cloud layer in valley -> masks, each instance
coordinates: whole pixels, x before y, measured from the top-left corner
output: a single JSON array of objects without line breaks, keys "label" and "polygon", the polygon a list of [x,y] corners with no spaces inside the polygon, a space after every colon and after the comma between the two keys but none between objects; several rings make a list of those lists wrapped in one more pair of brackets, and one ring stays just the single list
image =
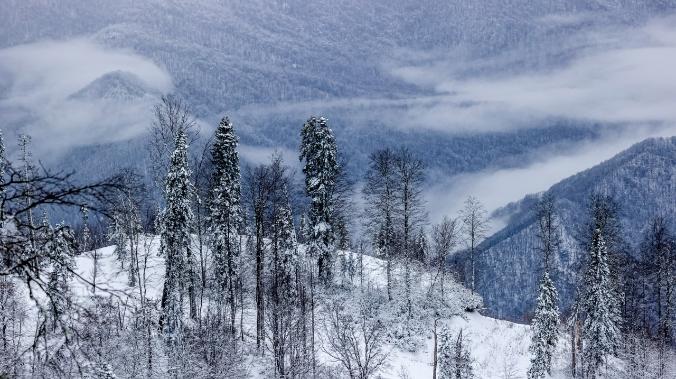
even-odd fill
[{"label": "cloud layer in valley", "polygon": [[[500,72],[459,79],[457,65],[445,61],[392,68],[393,74],[412,83],[433,89],[440,95],[432,103],[410,107],[405,113],[405,125],[453,131],[480,130],[500,130],[533,125],[536,121],[549,117],[560,117],[617,123],[638,122],[659,122],[676,123],[676,71],[672,67],[676,59],[676,17],[655,19],[643,27],[590,33],[585,36],[587,48],[581,50],[563,66],[536,71],[520,70],[517,74]],[[463,68],[472,62],[462,62]]]},{"label": "cloud layer in valley", "polygon": [[[457,216],[466,198],[471,195],[477,197],[483,204],[489,213],[507,204],[521,199],[527,194],[545,191],[555,183],[608,159],[628,148],[636,142],[650,137],[671,136],[676,134],[676,126],[658,128],[642,127],[598,141],[585,143],[566,153],[547,157],[533,164],[519,168],[495,170],[487,170],[479,172],[459,175],[444,179],[430,187],[425,194],[426,201],[434,206],[430,207],[430,221],[438,222],[445,216],[453,217]],[[502,227],[501,220],[494,220],[490,230],[497,231]]]},{"label": "cloud layer in valley", "polygon": [[[422,89],[420,94],[408,97],[354,98],[338,98],[260,105],[254,104],[240,108],[239,113],[261,118],[282,114],[300,119],[311,113],[342,114],[355,125],[382,124],[389,127],[422,130],[428,129],[453,133],[505,131],[542,126],[546,120],[557,119],[581,120],[587,122],[628,124],[635,123],[676,123],[676,71],[671,67],[676,60],[676,17],[666,17],[653,20],[642,26],[609,26],[593,29],[581,27],[566,37],[556,37],[545,45],[523,46],[501,54],[470,58],[461,48],[450,51],[409,51],[398,55],[405,55],[406,59],[383,62],[382,68],[393,75]],[[591,15],[570,16],[554,14],[540,21],[549,24],[569,24],[591,19]],[[538,64],[538,60],[551,60],[550,64]]]},{"label": "cloud layer in valley", "polygon": [[0,111],[7,124],[15,126],[16,131],[32,135],[38,149],[45,149],[42,153],[53,153],[69,147],[122,140],[138,135],[149,125],[153,104],[159,94],[169,92],[172,87],[171,77],[165,71],[153,62],[130,51],[107,49],[86,39],[74,39],[65,41],[49,41],[16,46],[0,50]]}]

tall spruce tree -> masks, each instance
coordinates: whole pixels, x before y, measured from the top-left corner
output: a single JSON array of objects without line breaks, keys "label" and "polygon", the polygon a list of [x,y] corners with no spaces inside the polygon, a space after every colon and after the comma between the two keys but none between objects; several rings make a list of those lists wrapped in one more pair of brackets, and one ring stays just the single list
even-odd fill
[{"label": "tall spruce tree", "polygon": [[529,350],[532,355],[528,372],[528,377],[532,379],[542,378],[551,372],[551,359],[558,340],[559,311],[558,306],[558,294],[554,284],[550,277],[551,258],[558,248],[560,241],[560,237],[554,213],[554,199],[549,195],[545,195],[538,204],[537,214],[538,220],[538,237],[540,241],[539,248],[542,254],[544,271],[540,283],[535,315],[532,322],[532,329],[533,333]]},{"label": "tall spruce tree", "polygon": [[528,378],[532,379],[543,378],[551,372],[551,359],[558,340],[558,325],[559,321],[558,296],[555,286],[549,275],[548,271],[545,271],[540,283],[538,300],[534,318],[531,325],[533,333],[529,350],[532,355],[528,372]]},{"label": "tall spruce tree", "polygon": [[622,238],[622,232],[618,217],[618,206],[612,197],[599,193],[593,193],[589,199],[588,207],[589,217],[579,232],[579,242],[582,250],[590,253],[584,260],[584,267],[576,291],[575,300],[570,320],[572,343],[571,369],[574,376],[594,376],[599,367],[592,371],[588,370],[588,363],[585,359],[585,344],[584,327],[588,304],[589,285],[594,281],[590,276],[594,271],[590,269],[593,261],[591,252],[598,248],[598,236],[601,235],[603,240],[603,262],[609,273],[606,280],[608,284],[607,291],[611,296],[606,303],[612,305],[606,313],[612,314],[612,319],[618,330],[621,317],[619,298],[619,272],[617,259],[620,252],[626,251],[626,246]]},{"label": "tall spruce tree", "polygon": [[186,287],[186,281],[191,281],[189,267],[192,263],[190,257],[190,230],[193,219],[192,209],[190,204],[191,194],[190,171],[188,165],[186,134],[180,130],[176,137],[175,146],[165,184],[166,207],[161,216],[161,243],[160,250],[165,259],[165,280],[162,298],[163,317],[162,328],[170,354],[170,376],[178,376],[178,368],[180,363],[175,359],[181,340],[183,317],[183,292]]},{"label": "tall spruce tree", "polygon": [[215,132],[214,141],[211,151],[211,160],[213,168],[212,181],[213,186],[210,207],[210,230],[212,238],[212,253],[214,257],[214,275],[216,287],[215,295],[217,303],[228,303],[230,312],[229,319],[231,332],[235,334],[235,325],[236,301],[239,288],[240,267],[238,267],[239,259],[238,233],[241,226],[241,178],[237,148],[238,141],[232,125],[228,118],[224,116]]},{"label": "tall spruce tree", "polygon": [[612,280],[609,264],[608,252],[603,234],[599,227],[593,233],[589,257],[584,278],[584,289],[582,304],[585,318],[582,326],[583,356],[585,376],[595,378],[598,371],[606,361],[607,356],[615,354],[619,344],[620,336],[619,304]]},{"label": "tall spruce tree", "polygon": [[332,215],[332,201],[340,168],[337,159],[337,145],[332,131],[328,125],[328,119],[321,117],[312,117],[304,124],[301,135],[300,159],[305,162],[303,169],[305,176],[305,190],[311,201],[309,215],[310,226],[312,235],[309,242],[311,254],[317,258],[317,263],[319,279],[326,284],[331,283],[333,278],[334,233]]}]

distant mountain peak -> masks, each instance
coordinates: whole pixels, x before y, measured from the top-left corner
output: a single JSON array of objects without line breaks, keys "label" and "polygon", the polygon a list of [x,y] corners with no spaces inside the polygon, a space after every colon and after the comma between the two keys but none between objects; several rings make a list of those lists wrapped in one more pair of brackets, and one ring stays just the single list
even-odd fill
[{"label": "distant mountain peak", "polygon": [[155,91],[150,88],[136,75],[128,71],[116,70],[107,73],[94,80],[86,86],[69,96],[70,99],[101,99],[123,101],[127,102],[136,100],[150,94],[155,94]]}]

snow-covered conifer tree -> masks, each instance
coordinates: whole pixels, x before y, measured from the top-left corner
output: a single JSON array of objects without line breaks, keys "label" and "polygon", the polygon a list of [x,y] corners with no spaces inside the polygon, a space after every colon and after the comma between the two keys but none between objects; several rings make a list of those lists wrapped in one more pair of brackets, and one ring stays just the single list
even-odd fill
[{"label": "snow-covered conifer tree", "polygon": [[[183,312],[182,292],[185,287],[185,282],[188,277],[188,267],[191,263],[188,258],[190,247],[190,229],[193,218],[190,202],[191,194],[190,174],[187,158],[187,145],[185,133],[180,131],[177,136],[175,143],[175,149],[171,157],[171,162],[165,183],[166,207],[161,216],[161,241],[160,252],[165,258],[165,280],[162,298],[163,316],[162,327],[167,345],[170,351],[170,358],[176,358],[171,356],[180,342]],[[177,361],[171,360],[170,374],[176,377]]]},{"label": "snow-covered conifer tree", "polygon": [[210,205],[210,230],[212,242],[212,252],[214,256],[214,276],[216,284],[215,294],[218,303],[228,303],[230,310],[229,320],[231,332],[235,333],[235,321],[236,303],[240,271],[238,266],[239,258],[239,250],[237,238],[239,229],[241,225],[241,179],[237,147],[238,141],[231,123],[228,118],[224,116],[215,132],[214,141],[211,151],[211,161],[213,166],[212,183],[213,187]]},{"label": "snow-covered conifer tree", "polygon": [[82,218],[82,232],[80,244],[80,248],[84,251],[88,251],[91,243],[91,230],[89,224],[89,211],[87,207],[81,207],[80,210]]},{"label": "snow-covered conifer tree", "polygon": [[123,270],[128,257],[127,237],[125,229],[123,226],[122,221],[119,217],[113,217],[112,223],[110,224],[108,232],[108,237],[109,241],[113,242],[115,246],[114,253],[120,263]]},{"label": "snow-covered conifer tree", "polygon": [[558,340],[558,325],[559,321],[558,296],[555,286],[547,271],[545,271],[540,283],[538,300],[534,318],[532,322],[532,337],[531,344],[529,349],[532,355],[528,375],[530,379],[544,378],[551,370],[551,359]]},{"label": "snow-covered conifer tree", "polygon": [[463,334],[462,328],[456,337],[446,329],[441,333],[442,341],[438,353],[438,365],[437,379],[470,379],[474,378],[472,357],[467,345],[467,341]]},{"label": "snow-covered conifer tree", "polygon": [[292,214],[286,187],[284,184],[279,190],[280,192],[273,203],[273,217],[271,230],[272,254],[271,280],[268,297],[270,310],[268,314],[272,337],[272,345],[276,374],[282,378],[297,371],[300,367],[293,367],[293,362],[289,359],[294,348],[294,344],[300,342],[291,340],[295,331],[293,327],[296,323],[294,319],[297,314],[297,288],[294,281],[298,267],[297,246]]},{"label": "snow-covered conifer tree", "polygon": [[558,306],[558,294],[554,284],[549,275],[551,257],[556,251],[560,242],[559,232],[554,213],[554,198],[547,193],[539,203],[537,212],[538,222],[538,237],[540,241],[539,249],[542,253],[544,271],[540,283],[535,314],[531,324],[533,333],[529,350],[532,355],[528,372],[528,377],[532,379],[542,378],[551,372],[551,359],[558,340],[559,311]]},{"label": "snow-covered conifer tree", "polygon": [[459,332],[455,342],[454,351],[454,367],[455,379],[470,379],[474,378],[473,369],[473,362],[466,338],[464,338],[462,328]]},{"label": "snow-covered conifer tree", "polygon": [[334,236],[332,214],[332,198],[340,168],[337,159],[337,147],[333,133],[328,126],[327,119],[312,117],[304,124],[301,135],[300,159],[306,161],[303,170],[305,177],[305,184],[306,192],[311,201],[309,218],[312,235],[309,242],[311,253],[316,256],[319,278],[326,284],[331,283],[333,275]]},{"label": "snow-covered conifer tree", "polygon": [[278,247],[280,254],[279,269],[278,276],[280,274],[282,294],[292,302],[294,292],[293,279],[297,270],[298,260],[298,253],[296,236],[293,224],[293,217],[287,194],[286,194],[286,199],[277,213],[274,221],[275,225],[274,227],[279,243]]},{"label": "snow-covered conifer tree", "polygon": [[619,306],[612,280],[608,260],[608,253],[604,237],[601,230],[597,228],[593,234],[589,258],[584,279],[584,291],[582,301],[585,319],[582,326],[583,356],[585,375],[589,377],[595,377],[599,369],[606,361],[607,356],[615,354],[620,340],[620,333]]}]

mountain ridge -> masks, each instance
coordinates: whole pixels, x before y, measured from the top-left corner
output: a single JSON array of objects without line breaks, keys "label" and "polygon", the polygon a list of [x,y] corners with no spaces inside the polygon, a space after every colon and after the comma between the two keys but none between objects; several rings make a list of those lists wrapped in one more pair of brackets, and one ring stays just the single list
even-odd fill
[{"label": "mountain ridge", "polygon": [[[555,281],[558,285],[563,310],[567,310],[573,298],[575,289],[575,277],[583,254],[580,230],[587,216],[585,205],[593,192],[611,196],[619,205],[619,219],[630,256],[636,259],[636,251],[651,217],[658,214],[673,219],[676,209],[673,200],[676,196],[676,137],[663,138],[651,138],[634,145],[610,159],[561,181],[544,192],[554,196],[561,228],[563,244],[555,257]],[[535,249],[537,242],[534,210],[540,195],[530,195],[497,211],[493,215],[511,214],[504,228],[488,238],[480,246],[478,287],[491,314],[508,319],[523,320],[533,308],[541,264]],[[500,272],[507,268],[508,274]]]}]

